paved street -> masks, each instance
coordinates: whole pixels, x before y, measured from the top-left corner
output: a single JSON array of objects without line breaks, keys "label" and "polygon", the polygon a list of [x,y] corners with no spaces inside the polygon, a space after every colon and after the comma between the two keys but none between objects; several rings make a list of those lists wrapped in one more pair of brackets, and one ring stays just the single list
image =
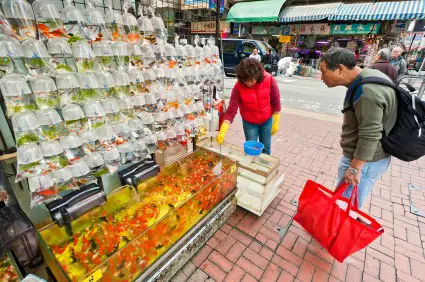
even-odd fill
[{"label": "paved street", "polygon": [[[323,82],[318,79],[311,79],[292,77],[277,76],[275,78],[278,83],[281,95],[282,103],[284,107],[294,108],[323,113],[334,115],[341,115],[341,110],[346,90],[344,87],[328,88]],[[230,97],[231,90],[236,81],[236,78],[227,77],[225,80],[225,96]]]},{"label": "paved street", "polygon": [[[363,281],[367,282],[380,281],[397,281],[412,282],[425,281],[425,218],[410,213],[409,193],[408,184],[425,185],[423,180],[425,176],[425,158],[408,164],[394,159],[392,165],[374,189],[362,209],[377,219],[384,227],[385,233],[366,249],[358,252],[341,264],[334,260],[314,239],[292,220],[297,207],[291,201],[298,198],[306,181],[312,179],[330,188],[336,187],[337,167],[341,154],[339,143],[339,135],[341,124],[341,117],[284,108],[280,131],[273,139],[272,155],[281,159],[280,170],[286,175],[280,193],[260,218],[240,208],[231,217],[197,254],[173,278],[173,282],[254,281],[274,282],[307,281]],[[319,83],[302,81],[302,86],[309,87],[308,98],[312,101],[320,101],[317,96],[322,95],[330,100],[331,95]],[[226,141],[235,144],[243,144],[243,136],[240,116],[238,116],[226,137]],[[284,93],[284,99],[308,100],[305,98],[296,99],[296,95],[303,95],[302,92],[286,86],[285,82],[279,86]],[[417,191],[414,201],[417,206],[425,207],[425,193]],[[277,226],[287,231],[281,240],[276,230]],[[341,97],[336,93],[335,97],[341,103]],[[325,112],[324,108],[319,107],[318,111]],[[318,85],[315,92],[313,85]]]}]

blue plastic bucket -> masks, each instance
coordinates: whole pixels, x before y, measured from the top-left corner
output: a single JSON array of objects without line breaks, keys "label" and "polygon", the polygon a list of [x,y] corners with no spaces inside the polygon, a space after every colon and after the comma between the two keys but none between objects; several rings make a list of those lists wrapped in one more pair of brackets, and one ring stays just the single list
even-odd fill
[{"label": "blue plastic bucket", "polygon": [[248,141],[244,142],[244,150],[245,154],[253,156],[259,156],[264,148],[264,146],[262,143],[255,141]]}]

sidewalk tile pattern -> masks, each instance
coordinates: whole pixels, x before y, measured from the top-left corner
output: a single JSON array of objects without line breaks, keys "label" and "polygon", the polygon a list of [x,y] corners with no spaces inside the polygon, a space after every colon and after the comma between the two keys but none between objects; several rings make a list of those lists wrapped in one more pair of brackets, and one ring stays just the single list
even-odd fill
[{"label": "sidewalk tile pattern", "polygon": [[[200,251],[173,277],[172,282],[203,281],[229,282],[250,281],[280,282],[301,281],[360,281],[408,282],[425,281],[425,218],[410,213],[409,191],[408,184],[425,185],[425,159],[407,163],[394,159],[390,168],[375,187],[364,205],[363,210],[373,216],[384,226],[385,234],[365,249],[356,253],[341,264],[336,261],[306,232],[292,220],[296,210],[293,200],[297,200],[307,179],[312,179],[332,189],[336,186],[337,168],[341,154],[339,143],[340,124],[296,115],[286,114],[282,116],[280,131],[273,138],[272,155],[281,159],[280,169],[286,176],[278,196],[260,218],[238,207],[226,224],[222,226]],[[237,118],[225,140],[234,144],[242,144],[244,138],[240,118]],[[425,206],[425,195],[415,196],[415,204]],[[277,227],[285,228],[286,232],[282,240],[276,231]]]}]

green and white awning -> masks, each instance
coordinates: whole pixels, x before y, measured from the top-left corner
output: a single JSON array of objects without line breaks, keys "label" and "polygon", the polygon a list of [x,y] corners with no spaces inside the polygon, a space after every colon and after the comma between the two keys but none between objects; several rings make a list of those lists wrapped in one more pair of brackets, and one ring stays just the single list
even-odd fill
[{"label": "green and white awning", "polygon": [[336,13],[338,9],[343,3],[331,3],[327,4],[308,5],[300,6],[291,6],[284,8],[279,17],[279,22],[286,22],[288,23],[293,22],[308,21],[312,21],[323,20]]},{"label": "green and white awning", "polygon": [[243,2],[239,2],[232,6],[225,21],[232,22],[240,23],[253,22],[277,22],[280,11],[282,7],[286,0],[256,0],[258,1]]},{"label": "green and white awning", "polygon": [[337,21],[351,20],[362,21],[387,20],[400,20],[421,19],[425,19],[425,0],[413,0],[411,1],[385,2],[374,2],[350,4],[343,4],[339,7],[338,11],[329,17],[330,20]]}]

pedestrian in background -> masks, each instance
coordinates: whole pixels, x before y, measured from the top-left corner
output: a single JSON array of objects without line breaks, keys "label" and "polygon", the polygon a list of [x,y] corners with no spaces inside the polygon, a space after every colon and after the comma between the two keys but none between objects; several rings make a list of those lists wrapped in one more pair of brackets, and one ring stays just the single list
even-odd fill
[{"label": "pedestrian in background", "polygon": [[265,70],[269,73],[271,73],[272,63],[272,61],[271,50],[268,48],[267,47],[265,55],[261,58],[263,59],[261,60]]},{"label": "pedestrian in background", "polygon": [[259,55],[258,50],[259,49],[255,48],[253,49],[253,53],[248,57],[251,58],[255,59],[259,62],[261,62],[261,55]]},{"label": "pedestrian in background", "polygon": [[[365,77],[378,77],[390,80],[387,76],[378,70],[370,69],[362,69],[357,66],[354,53],[346,48],[335,48],[323,55],[320,67],[322,74],[321,78],[328,87],[343,86],[348,87],[344,104],[344,116],[340,143],[344,154],[341,159],[338,172],[339,184],[346,183],[350,184],[343,195],[348,198],[352,193],[353,185],[358,185],[358,203],[360,208],[378,180],[390,166],[390,156],[384,151],[380,142],[383,131],[389,133],[393,128],[397,118],[397,97],[395,91],[387,86],[371,83],[356,87]],[[353,102],[350,106],[351,91],[356,88]]]},{"label": "pedestrian in background", "polygon": [[402,57],[403,49],[400,47],[396,47],[392,49],[392,56],[391,63],[396,69],[398,73],[398,77],[407,74],[407,64],[406,60]]},{"label": "pedestrian in background", "polygon": [[236,70],[236,74],[238,80],[233,88],[230,99],[229,106],[224,114],[220,131],[216,138],[218,143],[222,144],[225,136],[239,108],[243,123],[243,127],[246,141],[260,141],[264,146],[263,152],[270,155],[271,151],[271,137],[278,132],[280,119],[280,112],[281,108],[279,88],[275,80],[270,73],[265,72],[261,64],[257,59],[249,58],[241,61]]},{"label": "pedestrian in background", "polygon": [[391,64],[389,60],[391,59],[391,53],[389,49],[388,48],[384,48],[384,49],[379,50],[376,55],[374,64],[370,65],[369,68],[372,69],[376,69],[387,75],[394,83],[396,81],[398,77],[398,73],[396,68]]}]

